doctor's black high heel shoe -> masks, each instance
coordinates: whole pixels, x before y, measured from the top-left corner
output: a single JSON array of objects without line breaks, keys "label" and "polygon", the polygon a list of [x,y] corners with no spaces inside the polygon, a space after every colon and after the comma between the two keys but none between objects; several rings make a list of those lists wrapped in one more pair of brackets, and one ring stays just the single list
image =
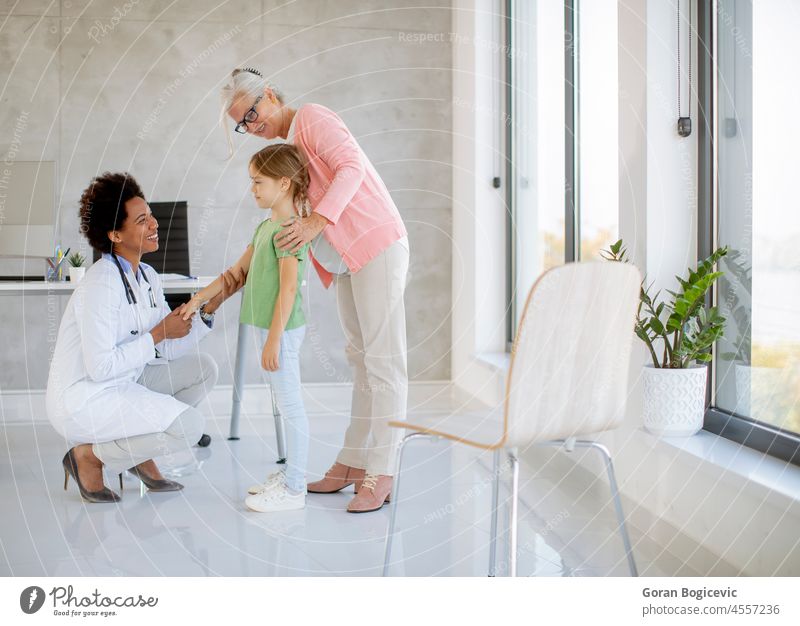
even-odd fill
[{"label": "doctor's black high heel shoe", "polygon": [[71,476],[77,484],[81,495],[84,500],[95,503],[102,503],[117,502],[121,499],[116,493],[104,486],[101,490],[94,491],[90,491],[86,489],[80,480],[78,472],[78,465],[74,455],[75,448],[71,448],[67,453],[62,460],[62,465],[65,471],[65,478],[64,489],[67,489],[69,477]]},{"label": "doctor's black high heel shoe", "polygon": [[141,468],[142,463],[127,470],[130,473],[138,478],[150,491],[159,492],[179,491],[185,488],[183,484],[167,479],[161,478],[159,479],[148,476]]}]

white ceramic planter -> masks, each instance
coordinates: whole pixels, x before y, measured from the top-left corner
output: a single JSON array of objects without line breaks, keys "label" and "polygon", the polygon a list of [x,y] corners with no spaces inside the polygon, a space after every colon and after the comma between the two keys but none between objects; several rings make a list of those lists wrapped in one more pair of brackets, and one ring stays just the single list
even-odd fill
[{"label": "white ceramic planter", "polygon": [[660,436],[684,437],[693,435],[702,430],[705,407],[705,396],[707,376],[707,366],[699,365],[684,369],[664,369],[646,365],[643,371],[644,383],[644,426],[651,433]]},{"label": "white ceramic planter", "polygon": [[82,279],[86,271],[86,267],[77,267],[69,266],[69,278],[70,282],[76,283]]}]

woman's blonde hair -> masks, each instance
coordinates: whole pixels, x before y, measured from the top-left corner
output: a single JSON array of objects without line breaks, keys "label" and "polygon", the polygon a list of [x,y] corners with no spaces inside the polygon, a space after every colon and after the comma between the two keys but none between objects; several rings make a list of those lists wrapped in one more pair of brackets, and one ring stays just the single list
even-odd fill
[{"label": "woman's blonde hair", "polygon": [[268,87],[280,103],[284,105],[284,96],[279,89],[264,78],[260,71],[253,68],[246,67],[233,70],[226,84],[222,87],[220,92],[221,100],[220,123],[225,131],[229,152],[229,158],[233,156],[234,148],[228,121],[228,112],[237,100],[244,97],[254,100],[263,94]]},{"label": "woman's blonde hair", "polygon": [[310,216],[311,206],[308,197],[309,176],[305,160],[298,148],[288,143],[277,143],[266,147],[253,155],[250,160],[250,165],[258,173],[269,178],[278,179],[285,177],[290,180],[293,200],[296,211],[302,217]]}]

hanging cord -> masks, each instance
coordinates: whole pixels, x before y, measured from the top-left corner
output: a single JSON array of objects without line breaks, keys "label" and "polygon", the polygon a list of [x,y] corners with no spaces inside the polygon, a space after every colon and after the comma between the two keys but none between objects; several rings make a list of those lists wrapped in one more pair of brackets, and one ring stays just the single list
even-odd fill
[{"label": "hanging cord", "polygon": [[676,4],[677,10],[676,17],[677,15],[677,93],[678,117],[681,117],[682,110],[681,107],[681,50],[682,46],[681,31],[681,13],[680,8],[681,0],[677,0]]},{"label": "hanging cord", "polygon": [[693,30],[692,23],[693,13],[692,8],[693,0],[689,0],[688,5],[688,20],[689,27],[687,56],[687,92],[688,108],[687,115],[691,118],[692,91],[692,40]]},{"label": "hanging cord", "polygon": [[[681,0],[677,0],[676,4],[677,8],[677,88],[678,116],[682,117],[681,96],[682,88],[681,79],[682,68],[681,57],[681,50],[683,46],[683,40],[681,36]],[[691,105],[692,67],[692,30],[691,26],[692,6],[692,0],[689,0],[688,4],[689,16],[688,56],[687,63],[687,89],[688,109],[687,116],[691,117]]]},{"label": "hanging cord", "polygon": [[687,78],[688,80],[687,91],[688,108],[687,115],[683,116],[681,103],[682,79],[681,50],[683,46],[683,40],[681,36],[681,0],[676,0],[677,10],[676,14],[677,20],[677,89],[678,121],[678,131],[681,136],[686,137],[691,133],[691,105],[692,99],[691,95],[692,77],[692,0],[688,0],[689,19],[687,20],[689,25],[687,71]]}]

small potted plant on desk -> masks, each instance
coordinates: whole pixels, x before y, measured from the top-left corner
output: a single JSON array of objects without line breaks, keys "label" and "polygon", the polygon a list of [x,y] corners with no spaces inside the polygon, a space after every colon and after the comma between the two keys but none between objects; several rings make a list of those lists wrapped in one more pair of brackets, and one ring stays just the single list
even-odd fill
[{"label": "small potted plant on desk", "polygon": [[86,269],[83,265],[85,261],[85,257],[81,253],[76,251],[68,257],[69,267],[69,278],[70,282],[76,283],[82,279],[85,273]]},{"label": "small potted plant on desk", "polygon": [[[652,363],[644,366],[644,426],[651,433],[662,436],[691,436],[703,428],[707,378],[707,363],[712,360],[711,349],[715,342],[723,335],[725,319],[715,307],[706,307],[706,294],[723,272],[714,271],[715,264],[729,251],[724,246],[698,264],[696,270],[689,269],[688,279],[677,277],[680,288],[677,292],[667,291],[673,297],[667,301],[659,301],[660,291],[651,297],[649,285],[642,284],[635,323],[635,333],[647,347]],[[621,239],[601,254],[609,261],[628,262],[626,250]]]}]

